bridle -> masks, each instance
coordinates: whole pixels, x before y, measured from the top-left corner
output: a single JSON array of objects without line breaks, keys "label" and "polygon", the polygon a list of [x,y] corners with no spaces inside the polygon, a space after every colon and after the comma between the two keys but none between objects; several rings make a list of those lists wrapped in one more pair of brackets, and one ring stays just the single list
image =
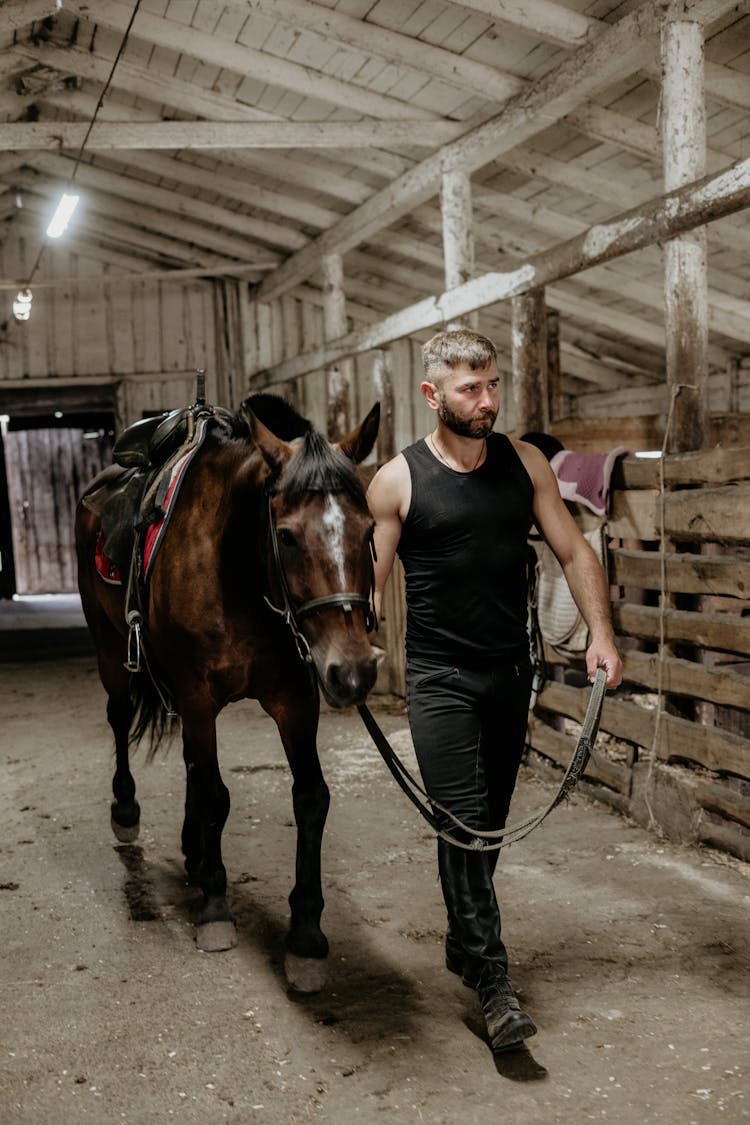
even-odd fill
[{"label": "bridle", "polygon": [[276,605],[268,595],[264,595],[265,604],[275,613],[281,617],[292,633],[300,658],[309,666],[315,666],[309,643],[300,628],[300,622],[313,613],[330,609],[340,609],[346,614],[351,614],[355,608],[363,608],[365,627],[368,633],[375,627],[374,594],[374,570],[375,554],[372,532],[368,539],[370,558],[370,579],[368,596],[346,591],[312,599],[297,605],[293,602],[285,570],[281,558],[278,535],[272,503],[275,492],[272,487],[266,487],[266,506],[268,530],[275,577],[281,594],[282,605]]}]

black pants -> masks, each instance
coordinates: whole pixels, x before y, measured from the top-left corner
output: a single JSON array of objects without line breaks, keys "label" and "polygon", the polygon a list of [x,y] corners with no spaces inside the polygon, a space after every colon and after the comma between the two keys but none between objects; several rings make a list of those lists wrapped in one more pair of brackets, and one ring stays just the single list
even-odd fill
[{"label": "black pants", "polygon": [[[414,746],[426,792],[471,828],[498,829],[505,825],[524,747],[532,674],[529,662],[488,664],[480,669],[450,666],[435,660],[409,658],[407,665],[407,708]],[[451,932],[471,961],[497,960],[507,971],[507,954],[500,938],[500,917],[492,879],[497,853],[467,852],[439,840],[438,852],[440,876]],[[448,817],[437,813],[444,826],[460,836]]]}]

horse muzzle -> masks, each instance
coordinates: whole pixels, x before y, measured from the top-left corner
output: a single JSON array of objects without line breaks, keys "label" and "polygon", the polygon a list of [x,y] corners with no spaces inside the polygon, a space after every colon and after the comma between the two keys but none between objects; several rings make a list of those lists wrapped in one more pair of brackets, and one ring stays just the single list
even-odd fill
[{"label": "horse muzzle", "polygon": [[377,662],[374,655],[368,659],[356,661],[352,660],[328,661],[323,666],[318,668],[318,676],[323,695],[330,706],[337,708],[344,708],[357,705],[363,702],[374,685],[377,674]]}]

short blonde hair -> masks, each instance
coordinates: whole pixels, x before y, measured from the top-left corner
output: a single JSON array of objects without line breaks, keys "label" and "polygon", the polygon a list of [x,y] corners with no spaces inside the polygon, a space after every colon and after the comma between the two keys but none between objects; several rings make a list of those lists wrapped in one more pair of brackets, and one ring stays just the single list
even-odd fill
[{"label": "short blonde hair", "polygon": [[422,348],[423,365],[425,377],[444,376],[460,365],[466,365],[472,370],[484,370],[497,360],[497,351],[493,342],[486,337],[468,329],[456,329],[439,333],[425,343]]}]

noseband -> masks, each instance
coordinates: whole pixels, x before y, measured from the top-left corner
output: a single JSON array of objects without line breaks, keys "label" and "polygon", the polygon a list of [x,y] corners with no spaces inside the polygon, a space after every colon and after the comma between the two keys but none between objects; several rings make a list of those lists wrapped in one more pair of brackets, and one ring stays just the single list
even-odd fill
[{"label": "noseband", "polygon": [[374,599],[374,545],[371,536],[369,540],[370,554],[370,591],[368,597],[352,592],[343,592],[312,599],[295,606],[292,600],[286,575],[281,558],[277,530],[272,507],[273,491],[267,488],[267,520],[275,575],[281,592],[282,606],[275,605],[268,596],[263,596],[267,606],[282,618],[292,632],[300,658],[308,665],[313,665],[313,656],[308,642],[300,628],[300,622],[309,615],[329,608],[340,608],[346,614],[351,614],[355,607],[363,607],[366,631],[370,632],[375,624]]}]

